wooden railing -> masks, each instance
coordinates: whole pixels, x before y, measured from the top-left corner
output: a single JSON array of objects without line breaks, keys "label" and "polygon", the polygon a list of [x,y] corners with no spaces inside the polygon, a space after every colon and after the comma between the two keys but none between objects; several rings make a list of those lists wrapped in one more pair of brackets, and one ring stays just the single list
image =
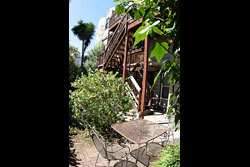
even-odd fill
[{"label": "wooden railing", "polygon": [[117,48],[119,44],[119,40],[121,40],[122,35],[125,31],[125,20],[126,22],[125,18],[126,16],[124,15],[121,19],[121,20],[112,36],[108,42],[105,52],[104,57],[104,65],[106,64],[112,54],[114,53],[115,49],[116,48]]},{"label": "wooden railing", "polygon": [[126,71],[127,76],[128,74],[129,80],[127,80],[129,86],[132,90],[131,94],[134,100],[135,104],[136,108],[137,106],[138,111],[140,110],[141,92],[141,88],[131,73],[127,70]]},{"label": "wooden railing", "polygon": [[[110,27],[120,19],[124,16],[124,13],[121,13],[119,17],[118,16],[116,12],[114,12],[110,18],[109,24],[109,28]],[[138,8],[138,4],[133,4],[128,7],[130,8]],[[133,19],[128,13],[128,21],[134,21],[137,19]]]},{"label": "wooden railing", "polygon": [[[153,90],[151,85],[150,85],[148,81],[146,83],[146,100],[145,101],[147,105],[151,106],[151,101],[152,103],[151,99],[154,93],[154,96],[158,98],[158,94],[154,91],[154,88]],[[139,74],[136,76],[139,76],[139,80],[142,80],[143,77],[140,71],[135,71]],[[152,90],[151,92],[151,88]]]},{"label": "wooden railing", "polygon": [[118,68],[119,67],[119,63],[116,59],[112,59],[107,67],[108,68],[113,68],[111,69]]},{"label": "wooden railing", "polygon": [[116,12],[114,12],[114,14],[110,17],[109,26],[110,27],[111,26],[120,19],[124,16],[124,13],[120,14],[119,18]]}]

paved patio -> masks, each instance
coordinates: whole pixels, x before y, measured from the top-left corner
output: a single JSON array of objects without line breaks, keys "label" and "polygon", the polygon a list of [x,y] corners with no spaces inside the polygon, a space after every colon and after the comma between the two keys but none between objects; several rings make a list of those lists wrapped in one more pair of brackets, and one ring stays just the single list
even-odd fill
[{"label": "paved patio", "polygon": [[[79,139],[81,137],[77,136],[75,136],[71,138],[71,139],[74,144],[70,149],[73,154],[74,151],[74,156],[75,156],[74,160],[70,161],[73,163],[70,163],[69,167],[94,167],[98,154],[98,153],[95,147],[92,142],[87,140]],[[97,164],[98,167],[105,167],[108,165],[108,161],[103,158],[104,157],[99,156],[99,158]],[[131,156],[129,154],[129,161],[135,162],[135,159]],[[118,160],[116,161],[112,161],[110,162],[110,166],[114,166],[115,163],[119,161]],[[139,162],[137,163],[138,167],[145,167],[144,165]],[[136,149],[136,147],[135,145],[131,145],[129,146],[133,148],[131,149]]]},{"label": "paved patio", "polygon": [[[98,153],[96,149],[91,140],[85,139],[80,135],[76,136],[70,137],[70,163],[69,167],[94,167],[97,157]],[[150,121],[159,123],[167,127],[169,122],[170,122],[171,125],[172,121],[169,121],[164,117],[167,117],[163,114],[156,112],[154,113],[156,114],[146,116],[143,118]],[[98,161],[97,166],[107,166],[108,163],[109,162],[100,156]],[[129,154],[129,160],[135,163],[135,159],[131,156]],[[179,132],[178,132],[174,134],[174,138],[179,138]],[[145,167],[144,165],[139,162],[137,163],[138,167]],[[112,166],[118,161],[111,161],[110,165]],[[136,148],[136,146],[134,145],[130,145],[131,149],[132,150]]]}]

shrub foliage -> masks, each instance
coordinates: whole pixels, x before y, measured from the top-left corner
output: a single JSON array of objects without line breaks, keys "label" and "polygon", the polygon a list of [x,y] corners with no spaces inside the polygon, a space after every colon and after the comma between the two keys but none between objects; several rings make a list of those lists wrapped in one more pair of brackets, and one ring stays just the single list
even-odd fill
[{"label": "shrub foliage", "polygon": [[93,72],[97,69],[98,65],[99,54],[104,50],[104,45],[101,41],[101,43],[98,43],[94,48],[89,51],[88,50],[88,54],[86,62],[84,63],[84,67],[85,67],[88,73]]},{"label": "shrub foliage", "polygon": [[125,117],[132,108],[132,98],[126,95],[127,91],[123,88],[128,84],[122,82],[122,78],[117,78],[118,73],[114,74],[112,72],[106,73],[108,72],[101,73],[97,70],[95,73],[91,73],[87,76],[83,75],[71,84],[75,89],[75,91],[70,91],[70,116],[70,120],[71,126],[80,127],[78,128],[84,129],[87,123],[88,125],[95,126],[98,131],[102,133],[107,132],[112,124],[125,121]]},{"label": "shrub foliage", "polygon": [[153,167],[180,167],[180,142],[177,142],[173,145],[166,145],[161,154],[158,160],[154,162],[152,162]]}]

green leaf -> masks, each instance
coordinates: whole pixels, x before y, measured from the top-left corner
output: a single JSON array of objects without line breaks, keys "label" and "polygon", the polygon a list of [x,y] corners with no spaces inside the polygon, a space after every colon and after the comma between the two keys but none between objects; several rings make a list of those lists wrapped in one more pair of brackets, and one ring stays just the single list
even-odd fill
[{"label": "green leaf", "polygon": [[134,15],[137,20],[140,20],[140,15],[139,10],[136,10],[135,15]]},{"label": "green leaf", "polygon": [[[147,36],[149,33],[151,36],[152,30],[156,25],[160,23],[160,20],[155,21],[152,25],[150,25],[147,27],[142,26],[138,28],[134,35],[135,39],[136,38],[133,46],[137,45],[140,41],[144,40]],[[160,33],[159,30],[158,33]]]},{"label": "green leaf", "polygon": [[120,0],[115,0],[112,2],[116,2]]},{"label": "green leaf", "polygon": [[144,29],[145,29],[145,26],[141,26],[141,28],[140,26],[134,34],[133,37],[136,37],[137,34]]},{"label": "green leaf", "polygon": [[161,35],[165,34],[157,27],[153,27],[153,31],[158,34]]},{"label": "green leaf", "polygon": [[139,10],[135,9],[131,9],[130,11],[129,9],[129,14],[130,14],[132,18],[137,18],[135,19],[140,20],[140,15]]},{"label": "green leaf", "polygon": [[180,120],[180,115],[177,111],[177,114],[175,116],[175,121],[174,119],[175,125],[175,127]]},{"label": "green leaf", "polygon": [[146,38],[147,34],[147,32],[141,34],[140,32],[145,29],[145,26],[140,26],[142,27],[139,27],[133,36],[134,38],[135,36],[135,41],[133,46],[137,45],[138,43]]},{"label": "green leaf", "polygon": [[171,60],[166,60],[168,61],[164,61],[163,65],[162,65],[160,70],[154,80],[154,82],[150,91],[151,91],[159,78],[162,72],[165,71],[166,67],[167,69],[168,62]]},{"label": "green leaf", "polygon": [[147,37],[147,33],[142,34],[138,35],[137,35],[135,39],[134,45],[133,46],[137,45],[140,41],[142,41]]},{"label": "green leaf", "polygon": [[150,57],[150,58],[155,57],[158,63],[160,63],[161,60],[164,55],[168,53],[168,51],[166,49],[170,48],[169,47],[167,43],[168,42],[161,42],[163,43],[156,42],[156,43],[153,49],[152,50]]},{"label": "green leaf", "polygon": [[142,34],[147,32],[147,33],[151,31],[153,27],[160,23],[160,20],[158,20],[155,22],[151,25],[150,25],[141,31],[137,33],[139,33]]},{"label": "green leaf", "polygon": [[148,13],[148,18],[153,21],[155,17],[153,13],[151,12]]},{"label": "green leaf", "polygon": [[145,9],[141,8],[139,8],[139,11],[142,17],[143,17],[145,13]]},{"label": "green leaf", "polygon": [[169,28],[166,29],[166,32],[168,32],[174,29],[176,24],[176,22],[174,22],[173,27]]},{"label": "green leaf", "polygon": [[115,10],[116,14],[117,12],[118,18],[120,15],[124,10],[124,6],[120,5],[116,5]]},{"label": "green leaf", "polygon": [[141,1],[143,0],[136,0],[135,3],[136,4],[137,4]]}]

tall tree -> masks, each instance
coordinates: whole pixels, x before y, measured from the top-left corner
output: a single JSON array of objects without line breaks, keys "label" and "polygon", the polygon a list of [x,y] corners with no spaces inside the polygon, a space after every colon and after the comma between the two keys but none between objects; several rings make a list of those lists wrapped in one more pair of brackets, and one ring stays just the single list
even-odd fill
[{"label": "tall tree", "polygon": [[91,23],[83,23],[83,22],[81,19],[79,22],[78,20],[78,25],[75,25],[72,29],[72,30],[75,36],[76,35],[82,42],[82,55],[81,68],[83,71],[84,54],[87,47],[89,46],[90,42],[90,41],[93,37],[95,31],[95,27],[93,23],[89,22]]}]

